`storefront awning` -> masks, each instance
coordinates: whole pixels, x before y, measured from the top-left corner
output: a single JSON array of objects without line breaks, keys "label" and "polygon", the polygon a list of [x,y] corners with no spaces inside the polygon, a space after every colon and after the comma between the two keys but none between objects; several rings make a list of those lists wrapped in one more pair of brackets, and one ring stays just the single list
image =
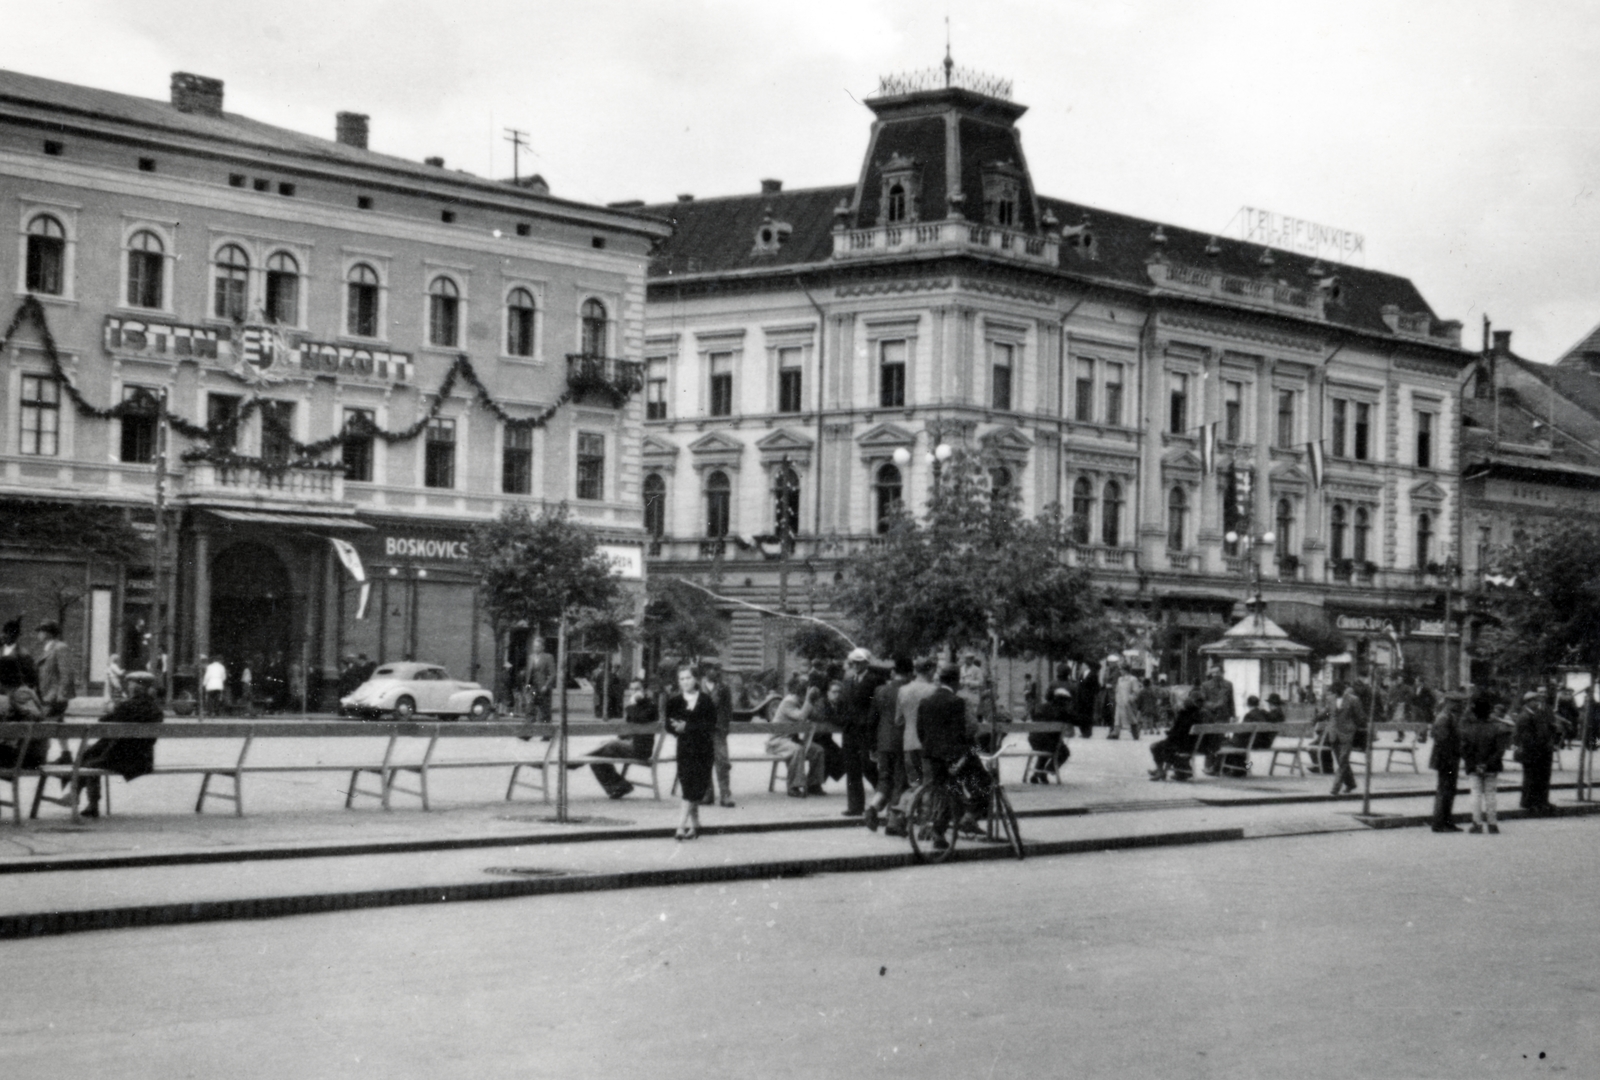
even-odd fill
[{"label": "storefront awning", "polygon": [[349,515],[325,515],[282,513],[263,511],[208,509],[207,513],[226,521],[244,524],[260,524],[340,530],[369,530],[373,527]]}]

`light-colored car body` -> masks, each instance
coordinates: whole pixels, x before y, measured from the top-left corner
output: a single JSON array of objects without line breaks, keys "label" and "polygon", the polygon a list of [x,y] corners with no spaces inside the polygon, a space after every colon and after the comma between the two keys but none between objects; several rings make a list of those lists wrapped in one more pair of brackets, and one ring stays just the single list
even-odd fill
[{"label": "light-colored car body", "polygon": [[487,719],[493,715],[493,695],[478,683],[451,679],[442,666],[417,662],[394,662],[379,666],[370,678],[341,700],[341,712],[346,715],[406,719],[413,715],[468,716]]}]

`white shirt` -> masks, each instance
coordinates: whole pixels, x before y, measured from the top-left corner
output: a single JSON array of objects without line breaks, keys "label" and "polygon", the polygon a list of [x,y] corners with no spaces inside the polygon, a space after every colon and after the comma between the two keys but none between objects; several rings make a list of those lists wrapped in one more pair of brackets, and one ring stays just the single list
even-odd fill
[{"label": "white shirt", "polygon": [[214,660],[207,664],[204,674],[204,690],[209,691],[221,691],[225,689],[226,675],[226,668],[220,660]]}]

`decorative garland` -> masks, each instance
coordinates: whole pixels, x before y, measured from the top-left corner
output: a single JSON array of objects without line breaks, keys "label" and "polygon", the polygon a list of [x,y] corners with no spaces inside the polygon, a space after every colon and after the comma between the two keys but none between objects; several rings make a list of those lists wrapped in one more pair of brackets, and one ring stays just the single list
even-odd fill
[{"label": "decorative garland", "polygon": [[180,434],[208,445],[187,450],[181,457],[184,462],[206,461],[224,467],[249,467],[269,471],[305,467],[335,470],[343,467],[342,463],[314,460],[335,447],[356,439],[379,438],[390,444],[416,439],[437,416],[461,378],[474,389],[476,403],[494,415],[506,428],[529,430],[544,427],[562,406],[583,393],[600,393],[619,409],[639,386],[637,377],[630,374],[616,381],[605,378],[602,364],[583,364],[554,403],[534,416],[519,417],[509,414],[479,377],[466,354],[458,354],[432,397],[432,403],[414,423],[398,429],[385,429],[359,413],[336,434],[308,443],[300,443],[276,415],[262,411],[263,426],[294,449],[297,460],[277,462],[236,454],[231,448],[240,425],[261,409],[262,397],[253,395],[228,419],[197,424],[162,406],[158,398],[146,391],[108,408],[95,405],[84,397],[64,369],[42,305],[31,293],[23,298],[0,340],[0,349],[4,349],[26,318],[37,327],[54,377],[66,390],[81,415],[101,420],[114,420],[129,416],[161,416]]}]

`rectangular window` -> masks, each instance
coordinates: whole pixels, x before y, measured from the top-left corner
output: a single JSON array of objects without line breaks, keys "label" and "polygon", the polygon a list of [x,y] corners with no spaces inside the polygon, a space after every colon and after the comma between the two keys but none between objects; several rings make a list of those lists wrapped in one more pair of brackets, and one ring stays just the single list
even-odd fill
[{"label": "rectangular window", "polygon": [[261,439],[261,457],[268,462],[285,463],[295,456],[293,445],[293,425],[295,406],[293,402],[263,400],[260,407],[262,420]]},{"label": "rectangular window", "polygon": [[454,419],[435,418],[429,422],[426,433],[424,472],[425,487],[447,489],[455,487],[455,466],[456,434]]},{"label": "rectangular window", "polygon": [[880,407],[903,407],[905,403],[907,352],[907,343],[904,339],[879,342],[880,372],[879,401]]},{"label": "rectangular window", "polygon": [[1074,419],[1083,422],[1092,422],[1094,418],[1093,408],[1094,390],[1094,362],[1090,360],[1079,360],[1077,366],[1077,374],[1075,382],[1074,411]]},{"label": "rectangular window", "polygon": [[992,407],[997,410],[1010,410],[1012,406],[1012,378],[1014,354],[1014,346],[1008,343],[990,342],[992,379],[991,394]]},{"label": "rectangular window", "polygon": [[605,437],[601,434],[580,432],[577,437],[577,498],[587,500],[600,500],[604,499]]},{"label": "rectangular window", "polygon": [[236,395],[210,394],[207,401],[207,424],[213,433],[211,440],[216,449],[233,451],[237,444],[237,423],[240,411],[241,399]]},{"label": "rectangular window", "polygon": [[1169,432],[1173,434],[1185,434],[1188,430],[1187,404],[1188,400],[1188,376],[1181,373],[1169,373]]},{"label": "rectangular window", "polygon": [[1434,413],[1418,411],[1416,415],[1416,464],[1418,468],[1429,469],[1433,468],[1432,438]]},{"label": "rectangular window", "polygon": [[21,438],[19,452],[26,455],[56,456],[59,452],[60,386],[56,380],[49,376],[23,375],[21,380],[20,417]]},{"label": "rectangular window", "polygon": [[159,404],[155,391],[140,386],[124,386],[123,400],[128,410],[120,419],[121,433],[120,460],[125,463],[148,464],[155,461]]},{"label": "rectangular window", "polygon": [[1332,399],[1331,404],[1331,457],[1344,457],[1346,448],[1346,434],[1348,422],[1348,402],[1342,399]]},{"label": "rectangular window", "polygon": [[779,382],[778,411],[782,413],[797,413],[802,411],[802,350],[796,347],[778,349],[778,366]]},{"label": "rectangular window", "polygon": [[1243,442],[1242,422],[1243,384],[1235,381],[1225,381],[1224,386],[1224,414],[1223,437],[1226,442],[1236,444]]},{"label": "rectangular window", "polygon": [[369,409],[346,407],[344,411],[344,425],[345,439],[342,445],[342,459],[347,481],[372,482],[374,469],[374,437],[369,434],[363,434],[375,421],[375,413]]},{"label": "rectangular window", "polygon": [[1107,425],[1120,426],[1123,422],[1124,366],[1119,363],[1107,363],[1106,368],[1105,404],[1105,416],[1104,421]]},{"label": "rectangular window", "polygon": [[1291,390],[1283,390],[1278,393],[1277,435],[1276,445],[1280,448],[1293,448],[1295,439],[1295,392]]},{"label": "rectangular window", "polygon": [[527,495],[531,493],[532,457],[532,428],[523,426],[508,426],[503,430],[502,492],[508,494]]},{"label": "rectangular window", "polygon": [[1355,403],[1352,456],[1358,460],[1365,460],[1369,459],[1370,433],[1370,423],[1371,405],[1364,403]]},{"label": "rectangular window", "polygon": [[646,420],[659,420],[667,418],[667,359],[663,357],[656,357],[647,359],[646,406]]},{"label": "rectangular window", "polygon": [[1490,526],[1481,526],[1478,530],[1477,553],[1477,564],[1480,574],[1488,571],[1490,567],[1492,540],[1492,531]]},{"label": "rectangular window", "polygon": [[730,416],[733,411],[733,354],[729,352],[718,352],[709,354],[710,378],[710,416]]}]

